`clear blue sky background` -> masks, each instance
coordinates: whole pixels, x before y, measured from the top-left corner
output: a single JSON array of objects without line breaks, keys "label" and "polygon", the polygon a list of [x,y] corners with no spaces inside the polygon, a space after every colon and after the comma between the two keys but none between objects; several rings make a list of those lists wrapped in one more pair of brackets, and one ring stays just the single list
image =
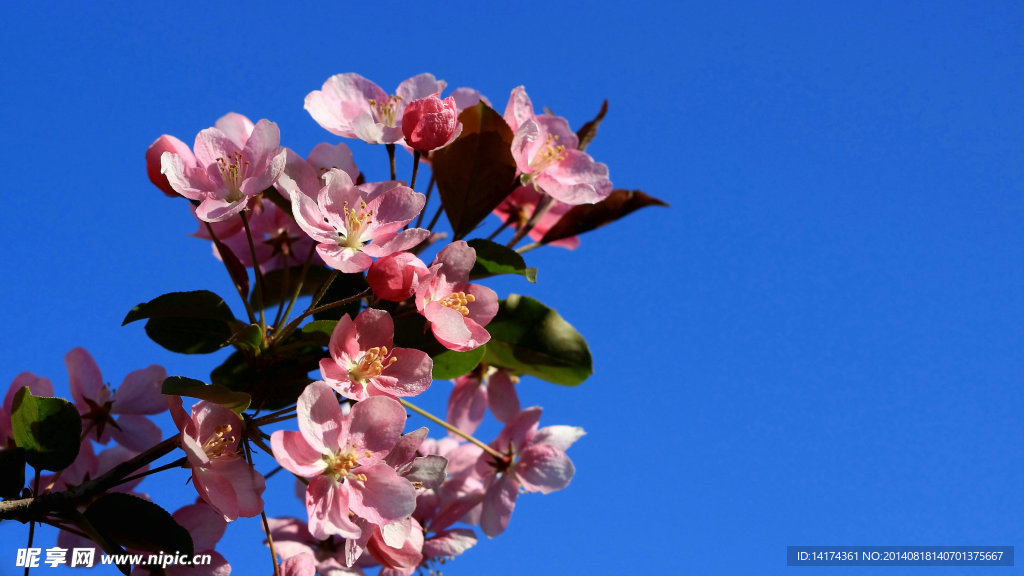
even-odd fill
[{"label": "clear blue sky background", "polygon": [[[570,451],[578,473],[569,489],[549,496],[523,496],[506,535],[484,542],[445,569],[445,574],[830,574],[829,569],[785,567],[786,545],[1024,545],[1024,208],[1023,7],[1013,2],[907,4],[886,2],[596,3],[517,2],[502,8],[470,3],[403,8],[385,3],[255,4],[57,2],[6,5],[0,28],[0,127],[4,326],[0,340],[0,385],[25,369],[48,377],[66,395],[65,352],[86,345],[115,386],[133,369],[160,362],[173,374],[204,378],[217,360],[169,354],[146,339],[141,325],[119,326],[127,309],[164,292],[212,287],[231,301],[232,290],[206,242],[187,237],[195,228],[183,201],[167,200],[146,178],[142,153],[159,134],[170,133],[188,142],[228,110],[278,122],[283,143],[304,155],[319,141],[337,142],[302,110],[303,97],[334,73],[357,71],[389,90],[413,74],[429,70],[453,86],[477,87],[502,109],[511,88],[524,83],[534,101],[581,125],[608,97],[611,111],[589,153],[609,165],[615,186],[645,190],[672,203],[585,236],[577,252],[543,248],[527,255],[541,282],[495,281],[498,292],[524,291],[555,307],[590,340],[597,374],[575,390],[528,379],[520,388],[524,404],[545,406],[545,423],[581,425],[589,434]],[[223,550],[240,575],[271,573],[256,519],[230,526]],[[180,472],[141,485],[173,510],[195,497]],[[0,574],[14,575],[15,548],[24,545],[25,526],[0,525]],[[302,513],[283,474],[270,481],[269,513]],[[356,146],[357,164],[373,178],[384,178],[384,150]],[[440,381],[424,404],[441,409],[450,385]],[[914,569],[846,569],[844,573],[915,574]],[[55,534],[43,529],[37,542],[50,547]],[[989,570],[957,568],[938,573],[979,573]]]}]

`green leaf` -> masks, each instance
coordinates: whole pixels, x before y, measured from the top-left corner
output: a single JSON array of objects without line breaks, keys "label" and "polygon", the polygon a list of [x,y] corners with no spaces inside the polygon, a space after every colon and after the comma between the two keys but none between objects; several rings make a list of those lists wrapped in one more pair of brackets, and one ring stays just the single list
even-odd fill
[{"label": "green leaf", "polygon": [[145,328],[147,335],[156,343],[171,351],[189,354],[201,354],[213,352],[227,345],[241,323],[235,319],[230,309],[221,297],[210,291],[201,290],[190,292],[177,292],[162,295],[149,302],[140,304],[133,308],[125,318],[122,325],[142,319],[148,319]]},{"label": "green leaf", "polygon": [[40,397],[34,396],[27,386],[17,392],[13,401],[11,421],[14,440],[17,446],[25,449],[26,461],[38,470],[60,471],[70,466],[79,453],[82,430],[82,423],[77,409],[68,401],[60,398]]},{"label": "green leaf", "polygon": [[667,203],[661,200],[650,196],[639,190],[633,191],[618,189],[612,192],[607,198],[595,204],[574,206],[561,217],[556,224],[549,229],[539,243],[544,244],[570,237],[595,229],[615,221],[635,211],[645,207],[654,205],[669,207]]},{"label": "green leaf", "polygon": [[315,342],[326,347],[329,344],[331,336],[338,322],[337,320],[315,320],[303,326],[301,330],[304,335],[308,336],[311,342]]},{"label": "green leaf", "polygon": [[[268,308],[281,302],[283,297],[286,302],[291,299],[298,281],[302,274],[302,265],[288,268],[287,275],[284,269],[276,269],[263,274],[265,291],[263,295],[264,306]],[[310,296],[316,293],[332,271],[322,266],[310,266],[307,270],[307,274],[300,291],[300,296]],[[256,295],[251,293],[249,300],[252,308],[256,309],[258,305]],[[288,281],[284,282],[286,274]]]},{"label": "green leaf", "polygon": [[26,450],[19,447],[0,449],[0,498],[17,498],[25,485]]},{"label": "green leaf", "polygon": [[93,502],[83,513],[94,529],[118,545],[143,552],[193,555],[193,541],[188,531],[177,523],[168,512],[156,504],[126,493],[113,492],[104,495]]},{"label": "green leaf", "polygon": [[536,282],[536,268],[527,267],[522,256],[513,249],[489,240],[481,239],[472,239],[468,243],[476,252],[476,261],[470,273],[471,280],[504,274],[518,274],[524,276],[529,282]]},{"label": "green leaf", "polygon": [[484,356],[486,345],[484,345],[472,350],[464,352],[459,352],[448,350],[433,357],[433,368],[432,377],[439,380],[446,379],[453,379],[468,373],[477,367]]},{"label": "green leaf", "polygon": [[463,111],[458,118],[463,124],[463,132],[452,144],[433,153],[432,167],[442,204],[452,227],[455,240],[461,239],[470,232],[516,188],[516,164],[511,152],[512,132],[499,113],[480,102],[479,104]]},{"label": "green leaf", "polygon": [[184,396],[212,402],[225,407],[239,414],[245,411],[250,406],[251,398],[248,393],[231,390],[224,386],[214,384],[208,385],[201,381],[185,377],[173,376],[165,379],[162,385],[161,392],[168,395]]},{"label": "green leaf", "polygon": [[577,132],[579,143],[577,148],[582,151],[586,148],[596,135],[598,127],[605,116],[608,108],[608,100],[605,99],[597,116],[592,120],[584,124]]},{"label": "green leaf", "polygon": [[593,372],[591,355],[586,342],[578,332],[555,311],[532,298],[513,294],[501,302],[497,316],[486,326],[492,338],[487,344],[483,362],[487,364],[505,368],[515,373],[531,375],[556,384],[574,386],[584,382]]},{"label": "green leaf", "polygon": [[233,344],[238,348],[253,351],[258,351],[263,341],[263,329],[257,324],[251,324],[247,325],[243,325],[236,330],[228,341],[229,344]]}]

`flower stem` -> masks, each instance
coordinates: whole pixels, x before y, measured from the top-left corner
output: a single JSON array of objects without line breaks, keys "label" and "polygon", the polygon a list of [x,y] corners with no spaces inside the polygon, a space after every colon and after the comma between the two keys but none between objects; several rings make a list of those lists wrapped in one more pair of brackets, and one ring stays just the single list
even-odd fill
[{"label": "flower stem", "polygon": [[295,287],[292,296],[284,313],[281,318],[279,323],[275,323],[275,331],[280,330],[280,324],[288,320],[292,309],[300,296],[313,256],[316,250],[315,242],[311,247],[303,266],[298,283]]},{"label": "flower stem", "polygon": [[[248,302],[247,295],[242,292],[242,287],[236,283],[226,260],[222,259],[226,269],[232,279],[232,283],[236,288],[236,290],[246,310],[250,324],[256,323],[256,318]],[[220,242],[217,238],[210,223],[205,221],[203,221],[209,234],[214,241],[215,244],[220,244]]]},{"label": "flower stem", "polygon": [[[261,518],[263,526],[267,539],[272,560],[274,576],[279,576],[280,572],[274,545],[265,510],[261,510]],[[253,461],[249,445],[248,438],[243,437],[243,445],[246,459],[250,466],[253,466]]]},{"label": "flower stem", "polygon": [[186,464],[188,460],[187,457],[182,457],[177,460],[159,467],[127,477],[119,481],[118,484],[127,483],[136,479],[142,478],[152,474],[175,468],[182,467]]},{"label": "flower stem", "polygon": [[[40,478],[40,468],[35,468],[33,487],[33,495],[38,494]],[[30,521],[27,548],[31,549],[33,546],[35,522]],[[30,567],[29,563],[26,563],[24,574],[27,576],[29,575]]]},{"label": "flower stem", "polygon": [[417,413],[431,421],[458,435],[479,447],[485,452],[501,461],[506,461],[507,457],[503,455],[490,446],[433,415],[403,399],[399,399],[402,405]]},{"label": "flower stem", "polygon": [[396,180],[396,173],[395,156],[396,144],[390,143],[385,145],[389,159],[390,171],[390,178],[392,181]]},{"label": "flower stem", "polygon": [[420,161],[421,154],[418,150],[414,150],[413,157],[413,167],[411,179],[409,187],[415,191],[416,178],[417,179],[418,168]]},{"label": "flower stem", "polygon": [[427,188],[423,210],[421,210],[416,222],[415,227],[418,228],[420,227],[423,221],[425,214],[426,208],[431,198],[432,193],[435,183],[435,178],[432,172]]},{"label": "flower stem", "polygon": [[437,223],[439,219],[443,209],[443,205],[438,207],[438,208],[427,227],[427,229],[432,231],[434,227]]},{"label": "flower stem", "polygon": [[256,279],[256,288],[257,304],[259,308],[259,322],[261,330],[265,333],[266,329],[266,322],[264,310],[263,287],[264,281],[256,256],[254,243],[247,217],[245,211],[241,211],[241,216],[249,247]]},{"label": "flower stem", "polygon": [[529,233],[540,220],[550,209],[554,204],[554,198],[542,192],[542,197],[538,202],[531,216],[525,225],[519,228],[511,240],[505,246],[512,248],[524,237]]}]

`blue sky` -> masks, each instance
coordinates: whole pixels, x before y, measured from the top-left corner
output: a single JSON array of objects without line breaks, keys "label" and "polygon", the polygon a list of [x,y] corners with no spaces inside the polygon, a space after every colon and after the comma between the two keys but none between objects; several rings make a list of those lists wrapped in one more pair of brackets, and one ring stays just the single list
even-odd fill
[{"label": "blue sky", "polygon": [[[589,434],[569,451],[578,473],[567,491],[522,497],[507,533],[446,566],[444,574],[783,574],[786,545],[1014,545],[1023,543],[1024,429],[1024,218],[1023,7],[1013,3],[567,3],[519,2],[499,8],[468,3],[440,6],[272,4],[58,3],[8,6],[0,29],[4,83],[0,96],[3,268],[4,329],[0,338],[0,384],[27,370],[49,378],[66,395],[65,352],[85,345],[115,386],[129,370],[159,362],[172,374],[204,378],[217,359],[174,355],[148,342],[140,325],[119,326],[127,309],[164,292],[210,288],[230,299],[232,289],[205,242],[188,237],[195,227],[182,201],[167,200],[146,179],[142,153],[159,134],[170,133],[187,142],[229,110],[279,123],[283,143],[304,155],[319,141],[338,142],[304,112],[303,97],[336,72],[359,72],[391,91],[402,79],[429,70],[453,86],[475,86],[502,109],[512,88],[523,83],[534,101],[580,126],[609,98],[610,112],[588,152],[609,166],[615,187],[644,190],[671,203],[586,235],[576,252],[545,248],[526,255],[540,271],[538,285],[507,278],[490,284],[500,293],[527,292],[555,308],[590,340],[597,373],[574,390],[527,379],[519,389],[524,404],[545,406],[544,423],[582,425]],[[230,527],[224,550],[239,574],[271,573],[256,520],[243,520]],[[141,486],[172,509],[194,498],[180,474]],[[14,574],[14,549],[25,541],[24,525],[0,525],[0,574]],[[270,514],[302,512],[282,474],[270,482]],[[373,178],[385,178],[386,157],[380,147],[354,146],[357,164]],[[421,404],[442,409],[449,384],[438,382]],[[846,569],[851,574],[902,574],[904,569]],[[42,530],[37,542],[51,546],[54,533]]]}]

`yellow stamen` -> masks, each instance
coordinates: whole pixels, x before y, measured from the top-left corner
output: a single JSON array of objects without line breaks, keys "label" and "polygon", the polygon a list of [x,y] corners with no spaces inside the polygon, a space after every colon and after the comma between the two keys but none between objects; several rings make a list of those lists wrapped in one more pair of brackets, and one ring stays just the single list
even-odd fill
[{"label": "yellow stamen", "polygon": [[365,482],[367,478],[364,474],[354,474],[350,471],[359,465],[358,458],[354,450],[350,449],[340,452],[332,456],[325,455],[324,459],[327,463],[327,468],[326,473],[338,480],[347,478],[354,481],[360,481]]},{"label": "yellow stamen", "polygon": [[350,209],[347,200],[343,205],[344,222],[345,232],[339,231],[339,245],[347,246],[354,249],[359,249],[363,246],[362,236],[366,228],[372,220],[374,214],[374,210],[368,210],[366,202],[361,202],[358,209],[354,208]]},{"label": "yellow stamen", "polygon": [[247,173],[250,162],[246,160],[241,152],[234,152],[226,158],[220,157],[216,159],[218,169],[226,186],[228,187],[229,192],[228,201],[238,201],[244,196],[239,189]]},{"label": "yellow stamen", "polygon": [[399,102],[403,99],[395,95],[390,95],[382,102],[372,99],[368,99],[374,118],[379,122],[389,127],[395,127]]},{"label": "yellow stamen", "polygon": [[529,167],[535,172],[540,172],[557,163],[564,159],[567,155],[566,148],[564,145],[558,145],[554,144],[558,139],[557,135],[548,134],[545,140],[544,146],[536,153],[529,163]]},{"label": "yellow stamen", "polygon": [[232,431],[232,425],[221,425],[216,428],[214,434],[204,443],[202,447],[207,456],[213,459],[223,456],[229,445],[235,442],[235,436],[225,436]]},{"label": "yellow stamen", "polygon": [[456,293],[452,293],[440,300],[440,303],[445,306],[457,311],[464,316],[468,316],[469,312],[467,304],[475,301],[475,296],[464,292],[458,292]]},{"label": "yellow stamen", "polygon": [[365,382],[366,380],[380,376],[383,371],[398,359],[392,355],[389,358],[389,352],[388,348],[383,346],[371,348],[365,352],[356,365],[350,369],[349,374],[354,379]]}]

